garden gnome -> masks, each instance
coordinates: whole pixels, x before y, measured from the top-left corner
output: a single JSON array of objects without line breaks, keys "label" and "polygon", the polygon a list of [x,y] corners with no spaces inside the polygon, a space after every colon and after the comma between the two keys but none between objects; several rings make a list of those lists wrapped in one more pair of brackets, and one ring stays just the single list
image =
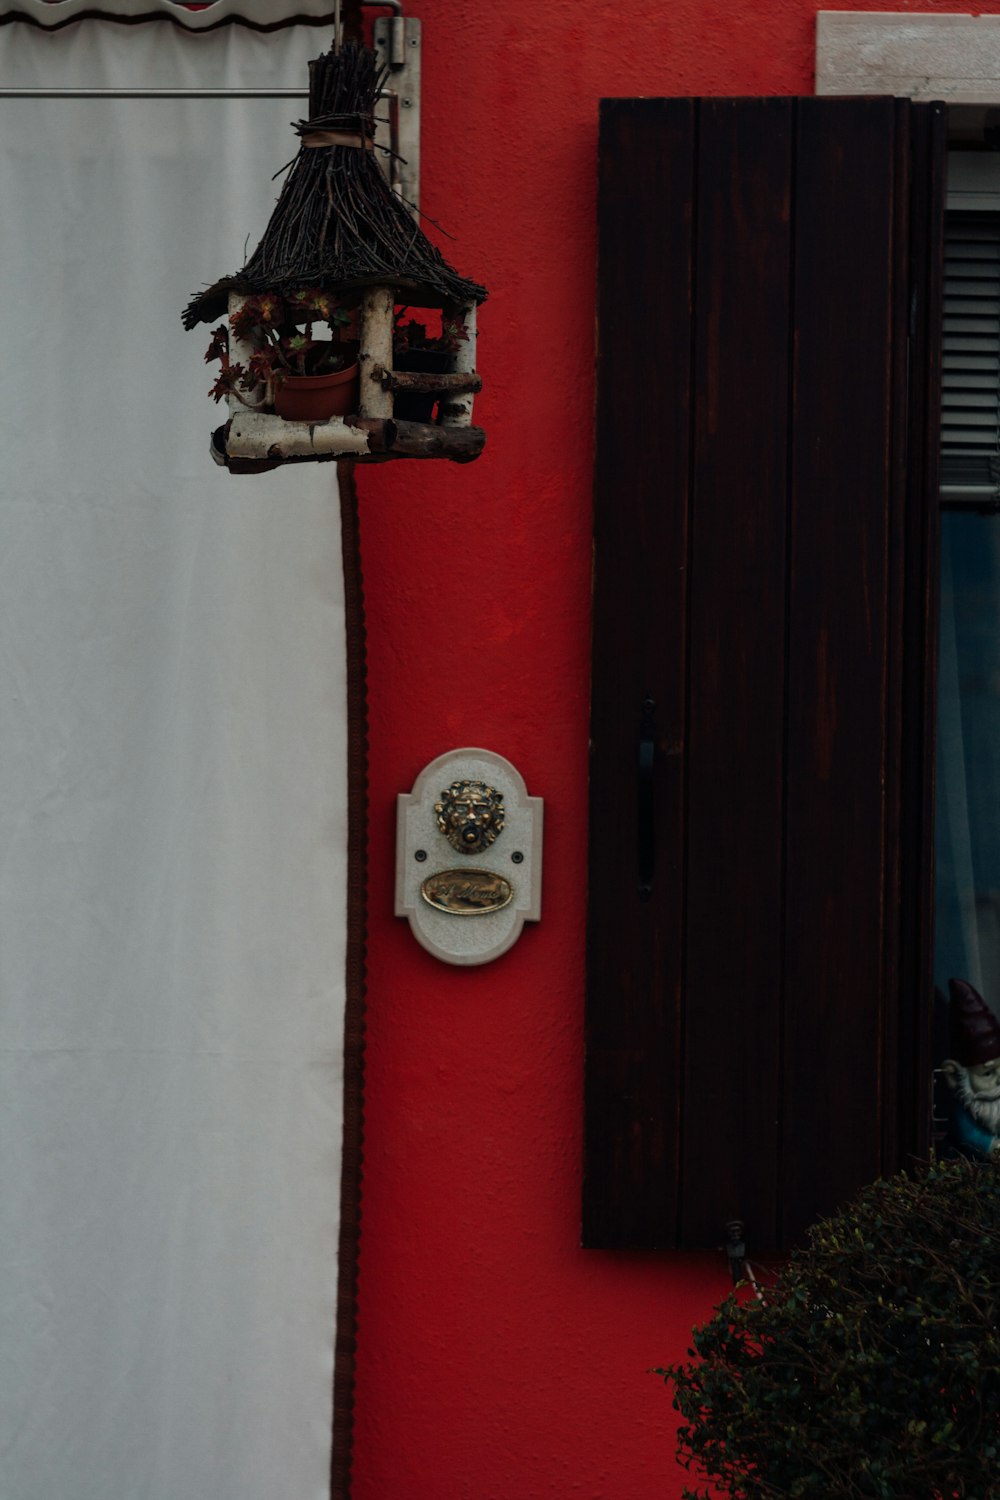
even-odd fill
[{"label": "garden gnome", "polygon": [[1000,1022],[975,988],[965,980],[949,980],[950,1000],[950,1045],[955,1057],[943,1061],[942,1067],[951,1090],[950,1137],[952,1144],[964,1155],[985,1161],[1000,1154]]}]

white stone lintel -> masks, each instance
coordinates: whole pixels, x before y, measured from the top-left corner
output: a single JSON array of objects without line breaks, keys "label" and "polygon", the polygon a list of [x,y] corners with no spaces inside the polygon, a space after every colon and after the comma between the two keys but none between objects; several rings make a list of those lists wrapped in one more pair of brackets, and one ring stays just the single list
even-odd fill
[{"label": "white stone lintel", "polygon": [[837,11],[819,11],[817,18],[816,51],[816,95],[885,95],[960,104],[1000,103],[1000,16],[961,14],[940,15]]}]

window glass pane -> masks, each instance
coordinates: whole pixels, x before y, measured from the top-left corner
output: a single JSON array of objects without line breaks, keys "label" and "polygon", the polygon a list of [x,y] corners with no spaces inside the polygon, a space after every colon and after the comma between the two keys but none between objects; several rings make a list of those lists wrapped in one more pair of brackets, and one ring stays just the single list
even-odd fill
[{"label": "window glass pane", "polygon": [[964,977],[982,991],[1000,996],[1000,517],[967,512],[946,512],[942,519],[942,578],[938,750],[936,983],[946,992],[949,977]]},{"label": "window glass pane", "polygon": [[[937,897],[935,975],[937,990],[935,1053],[938,1064],[948,1057],[964,1065],[959,1069],[949,1062],[939,1077],[936,1103],[941,1135],[966,1154],[985,1154],[1000,1134],[1000,1074],[992,1082],[991,1059],[1000,1053],[1000,858],[1000,516],[952,510],[943,514],[936,838]],[[964,980],[977,992],[949,990],[952,979]],[[961,1104],[961,1093],[971,1082],[974,1097],[969,1108]]]}]

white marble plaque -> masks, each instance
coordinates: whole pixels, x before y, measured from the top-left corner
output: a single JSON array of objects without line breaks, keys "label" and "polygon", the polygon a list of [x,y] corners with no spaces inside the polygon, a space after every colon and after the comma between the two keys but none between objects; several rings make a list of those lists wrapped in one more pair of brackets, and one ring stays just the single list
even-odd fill
[{"label": "white marble plaque", "polygon": [[418,942],[439,960],[458,965],[484,964],[498,958],[518,940],[524,922],[540,919],[543,799],[528,795],[522,776],[506,758],[485,749],[463,748],[440,755],[419,774],[412,791],[397,798],[397,848],[396,915],[406,917]]}]

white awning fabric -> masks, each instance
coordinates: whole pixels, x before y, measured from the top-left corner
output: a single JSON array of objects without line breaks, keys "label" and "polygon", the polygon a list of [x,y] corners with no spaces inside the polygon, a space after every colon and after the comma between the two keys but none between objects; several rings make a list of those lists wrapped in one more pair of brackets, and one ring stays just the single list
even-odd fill
[{"label": "white awning fabric", "polygon": [[[194,289],[241,265],[274,206],[272,175],[295,153],[287,99],[0,99],[0,269],[5,355],[0,361],[0,1442],[0,1494],[8,1500],[319,1500],[329,1491],[341,1135],[346,873],[345,643],[336,478],[332,464],[235,479],[210,462],[209,433],[226,415],[208,400],[207,330],[184,334],[180,313]],[[208,32],[84,20],[51,33],[22,24],[0,27],[0,86],[299,86],[318,41],[312,26],[262,34],[238,25]]]}]

